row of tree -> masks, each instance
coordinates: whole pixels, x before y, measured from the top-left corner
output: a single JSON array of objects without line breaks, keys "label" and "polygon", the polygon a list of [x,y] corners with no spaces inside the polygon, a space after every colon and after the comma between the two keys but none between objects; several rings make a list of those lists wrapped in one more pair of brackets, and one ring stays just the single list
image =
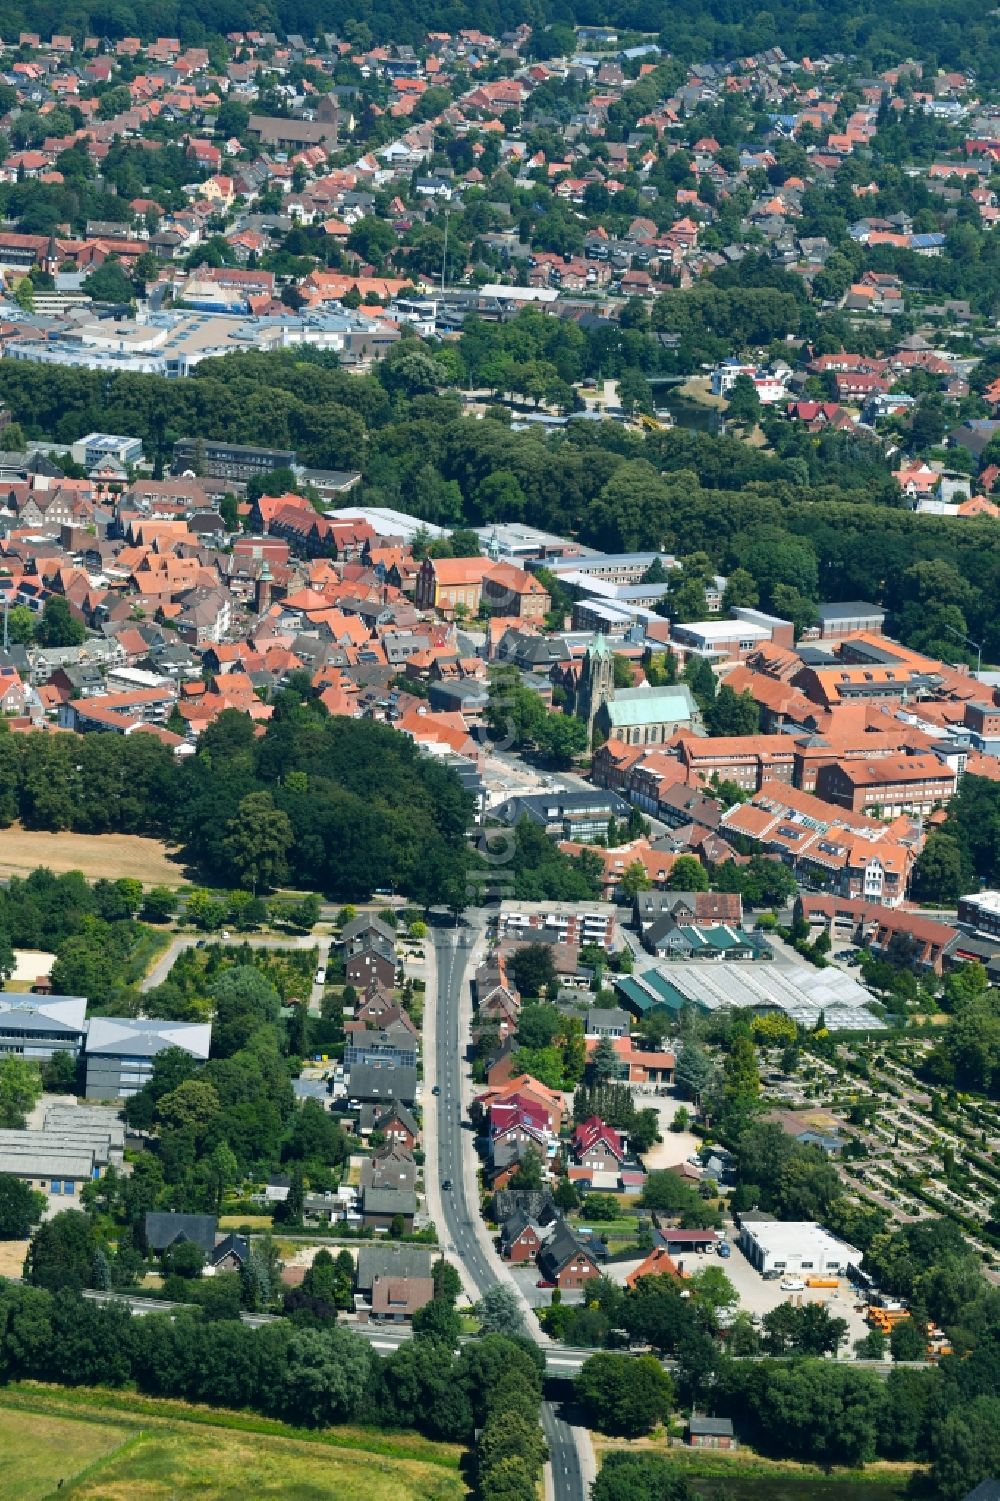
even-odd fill
[{"label": "row of tree", "polygon": [[[145,1394],[253,1410],[303,1426],[318,1428],[357,1421],[384,1427],[414,1429],[430,1437],[468,1444],[479,1430],[477,1457],[483,1497],[502,1494],[489,1477],[526,1474],[533,1488],[545,1453],[537,1423],[541,1380],[538,1357],[526,1342],[488,1333],[455,1353],[449,1341],[424,1333],[383,1362],[367,1341],[342,1326],[284,1319],[255,1329],[230,1316],[214,1319],[190,1312],[134,1318],[123,1304],[97,1304],[73,1293],[0,1282],[0,1380],[44,1380],[65,1385],[131,1386]],[[535,1495],[525,1484],[502,1493],[518,1500]],[[512,1441],[515,1428],[525,1451],[515,1466],[504,1463],[522,1447]],[[531,1436],[531,1463],[526,1457]]]}]

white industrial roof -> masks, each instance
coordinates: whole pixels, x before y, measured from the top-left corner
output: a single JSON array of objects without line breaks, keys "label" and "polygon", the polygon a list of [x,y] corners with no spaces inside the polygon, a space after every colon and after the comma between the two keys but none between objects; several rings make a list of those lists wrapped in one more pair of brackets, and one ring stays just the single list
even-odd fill
[{"label": "white industrial roof", "polygon": [[369,524],[378,536],[400,536],[409,542],[419,531],[425,531],[432,539],[446,535],[445,529],[404,512],[388,507],[345,505],[323,512],[332,520],[360,520]]},{"label": "white industrial roof", "polygon": [[769,640],[772,632],[766,627],[743,619],[712,619],[702,621],[679,624],[674,627],[674,632],[680,640],[687,634],[709,642],[727,641],[737,637],[749,640]]},{"label": "white industrial roof", "polygon": [[847,1262],[860,1264],[862,1252],[834,1235],[815,1222],[782,1222],[749,1218],[741,1228],[772,1256],[788,1256],[799,1257],[813,1250],[838,1253]]}]

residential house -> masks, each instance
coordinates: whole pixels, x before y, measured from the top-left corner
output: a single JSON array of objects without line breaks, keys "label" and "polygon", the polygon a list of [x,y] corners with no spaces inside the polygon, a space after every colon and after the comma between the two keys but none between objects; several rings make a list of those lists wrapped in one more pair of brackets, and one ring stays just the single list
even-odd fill
[{"label": "residential house", "polygon": [[398,1246],[386,1244],[361,1245],[358,1251],[355,1286],[357,1291],[370,1303],[376,1278],[387,1279],[405,1278],[423,1280],[430,1280],[432,1275],[431,1251],[421,1246]]},{"label": "residential house", "polygon": [[382,1063],[358,1063],[351,1066],[348,1082],[348,1094],[350,1099],[362,1104],[366,1102],[383,1103],[398,1101],[408,1106],[415,1102],[417,1087],[417,1072],[415,1067],[390,1062]]},{"label": "residential house", "polygon": [[578,1290],[586,1286],[588,1282],[601,1275],[600,1268],[592,1252],[585,1247],[564,1222],[560,1222],[538,1253],[537,1265],[544,1280],[563,1291]]},{"label": "residential house", "polygon": [[475,995],[478,1011],[478,1022],[497,1026],[502,1040],[509,1032],[515,1031],[521,1004],[520,994],[508,975],[507,966],[503,955],[496,953],[485,960],[477,972],[474,983]]},{"label": "residential house", "polygon": [[395,982],[396,967],[395,960],[373,950],[363,950],[348,956],[345,965],[346,981],[357,990],[366,990],[372,983],[376,983],[383,989],[390,989]]},{"label": "residential house", "polygon": [[604,902],[572,903],[551,901],[533,902],[511,900],[502,902],[496,919],[498,940],[520,937],[527,943],[535,941],[538,934],[547,934],[560,942],[572,945],[593,944],[610,951],[616,945],[616,910],[612,904]]},{"label": "residential house", "polygon": [[434,1283],[432,1277],[395,1276],[375,1274],[372,1281],[371,1294],[371,1319],[381,1322],[403,1323],[412,1319],[413,1315],[434,1298]]},{"label": "residential house", "polygon": [[173,1246],[182,1243],[192,1243],[197,1245],[207,1259],[213,1254],[216,1241],[217,1220],[215,1215],[171,1212],[147,1211],[143,1223],[143,1234],[147,1250],[158,1255]]},{"label": "residential house", "polygon": [[362,1224],[366,1229],[389,1230],[402,1223],[404,1233],[412,1233],[417,1204],[416,1194],[411,1190],[391,1188],[364,1188],[361,1195]]},{"label": "residential house", "polygon": [[585,1024],[585,1036],[599,1039],[604,1037],[613,1039],[628,1036],[630,1027],[630,1020],[628,1014],[620,1008],[609,1008],[589,1007],[586,1013]]},{"label": "residential house", "polygon": [[570,1149],[574,1161],[578,1167],[602,1173],[618,1172],[627,1157],[623,1137],[596,1115],[577,1125],[572,1135]]},{"label": "residential house", "polygon": [[632,1290],[643,1277],[669,1276],[679,1278],[687,1276],[676,1264],[663,1246],[655,1246],[640,1264],[626,1276],[626,1287]]},{"label": "residential house", "polygon": [[523,1210],[518,1210],[502,1223],[499,1241],[500,1252],[503,1259],[516,1263],[535,1262],[547,1233],[546,1229]]},{"label": "residential house", "polygon": [[386,1108],[375,1105],[374,1129],[383,1135],[387,1143],[397,1150],[412,1153],[418,1144],[420,1135],[420,1128],[412,1112],[405,1106],[393,1100]]}]

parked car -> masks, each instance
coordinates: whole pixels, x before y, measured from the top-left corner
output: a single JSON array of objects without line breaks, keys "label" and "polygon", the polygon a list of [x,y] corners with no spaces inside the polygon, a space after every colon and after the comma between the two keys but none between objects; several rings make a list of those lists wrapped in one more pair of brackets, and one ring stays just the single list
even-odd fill
[{"label": "parked car", "polygon": [[541,1289],[552,1289],[556,1287],[556,1283],[544,1279],[540,1279],[536,1282],[536,1286]]},{"label": "parked car", "polygon": [[780,1285],[781,1290],[791,1292],[800,1292],[805,1290],[805,1283],[801,1278],[791,1277],[786,1277],[781,1280]]}]

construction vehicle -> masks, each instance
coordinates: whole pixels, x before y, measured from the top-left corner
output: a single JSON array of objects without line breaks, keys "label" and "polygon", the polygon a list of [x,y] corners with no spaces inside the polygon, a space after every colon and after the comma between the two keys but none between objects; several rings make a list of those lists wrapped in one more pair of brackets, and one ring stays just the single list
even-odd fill
[{"label": "construction vehicle", "polygon": [[926,1353],[929,1361],[936,1361],[943,1357],[954,1353],[947,1336],[943,1330],[933,1322],[929,1322],[927,1328],[927,1337],[928,1341]]},{"label": "construction vehicle", "polygon": [[888,1308],[875,1305],[869,1305],[866,1316],[866,1320],[871,1327],[887,1335],[891,1333],[892,1328],[897,1324],[911,1317],[909,1310],[900,1307],[896,1308]]}]

